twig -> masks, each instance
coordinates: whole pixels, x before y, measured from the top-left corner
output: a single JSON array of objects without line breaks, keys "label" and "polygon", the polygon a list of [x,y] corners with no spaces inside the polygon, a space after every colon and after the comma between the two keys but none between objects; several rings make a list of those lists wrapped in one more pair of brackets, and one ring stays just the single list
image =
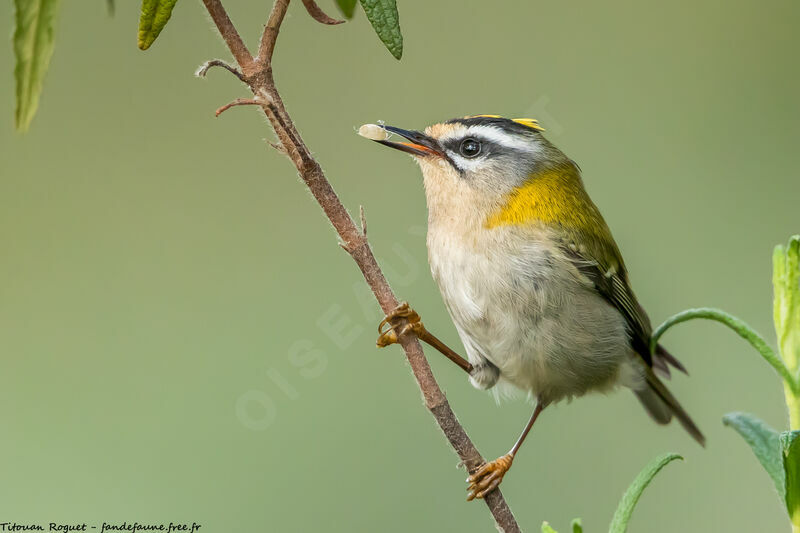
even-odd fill
[{"label": "twig", "polygon": [[312,18],[318,22],[328,25],[337,25],[346,22],[343,20],[335,19],[329,16],[318,6],[314,0],[302,0],[307,11]]},{"label": "twig", "polygon": [[195,73],[195,76],[205,78],[211,67],[220,67],[225,69],[234,74],[238,79],[244,83],[247,81],[239,70],[225,62],[218,59],[213,60],[210,60],[201,65]]},{"label": "twig", "polygon": [[222,113],[233,107],[237,106],[250,105],[264,105],[264,101],[257,99],[251,99],[239,98],[231,102],[222,106],[215,111],[215,116],[219,117],[218,116]]},{"label": "twig", "polygon": [[253,61],[251,55],[232,22],[228,16],[226,11],[219,0],[202,0],[210,16],[219,30],[229,49],[244,73],[247,73],[251,66]]},{"label": "twig", "polygon": [[361,232],[366,239],[367,235],[367,223],[365,215],[365,210],[363,205],[360,205],[359,207],[361,227]]},{"label": "twig", "polygon": [[290,0],[275,0],[267,22],[262,33],[257,59],[257,64],[262,67],[271,67],[271,61],[274,50],[276,40]]},{"label": "twig", "polygon": [[275,143],[271,141],[267,141],[268,144],[277,151],[288,157],[288,153],[286,149],[283,145],[279,143]]},{"label": "twig", "polygon": [[[360,231],[327,180],[320,166],[303,141],[286,110],[273,80],[271,62],[279,29],[287,10],[289,0],[275,0],[261,39],[258,56],[255,60],[247,50],[219,0],[203,0],[222,37],[239,65],[253,94],[257,96],[265,95],[270,99],[260,103],[288,156],[295,165],[301,177],[339,235],[341,242],[358,266],[384,313],[388,313],[398,306],[398,302],[378,264],[367,241],[365,227]],[[399,338],[422,394],[426,406],[469,472],[473,473],[485,462],[459,422],[435,379],[418,340],[408,335]],[[484,498],[499,530],[507,533],[520,532],[519,526],[498,488]]]}]

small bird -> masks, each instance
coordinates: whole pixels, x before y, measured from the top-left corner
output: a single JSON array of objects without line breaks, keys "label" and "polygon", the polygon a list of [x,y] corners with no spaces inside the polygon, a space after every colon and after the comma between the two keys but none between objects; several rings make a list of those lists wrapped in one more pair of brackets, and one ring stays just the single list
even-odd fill
[{"label": "small bird", "polygon": [[[552,403],[621,385],[632,390],[651,417],[659,424],[667,424],[674,416],[695,440],[704,445],[703,434],[656,374],[669,378],[671,366],[686,373],[684,366],[660,345],[650,352],[652,328],[648,317],[634,295],[622,256],[603,217],[584,189],[579,166],[546,139],[536,119],[509,119],[494,115],[475,115],[435,124],[421,132],[380,125],[365,125],[359,133],[377,142],[412,155],[422,169],[428,212],[427,244],[431,271],[466,351],[466,360],[425,329],[419,315],[404,302],[379,324],[378,347],[393,344],[404,334],[412,334],[442,352],[467,372],[473,387],[492,390],[499,396],[510,388],[529,393],[537,403],[530,419],[510,452],[482,466],[468,478],[468,500],[484,497],[500,484],[520,447],[542,410]],[[391,135],[398,135],[409,142],[392,142]]]}]

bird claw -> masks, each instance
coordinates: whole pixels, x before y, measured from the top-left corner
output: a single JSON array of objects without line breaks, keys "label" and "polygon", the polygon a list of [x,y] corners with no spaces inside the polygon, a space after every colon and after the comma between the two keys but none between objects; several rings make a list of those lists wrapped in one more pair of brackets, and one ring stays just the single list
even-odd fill
[{"label": "bird claw", "polygon": [[481,466],[474,474],[470,475],[467,481],[470,485],[466,488],[469,494],[466,501],[471,501],[476,498],[481,499],[499,486],[504,476],[510,468],[513,461],[513,455],[507,454]]},{"label": "bird claw", "polygon": [[[383,318],[378,327],[379,336],[376,342],[377,347],[385,347],[398,342],[400,337],[407,333],[413,333],[418,334],[424,330],[419,314],[411,308],[407,302],[403,302]],[[384,330],[385,325],[389,325],[388,329]]]}]

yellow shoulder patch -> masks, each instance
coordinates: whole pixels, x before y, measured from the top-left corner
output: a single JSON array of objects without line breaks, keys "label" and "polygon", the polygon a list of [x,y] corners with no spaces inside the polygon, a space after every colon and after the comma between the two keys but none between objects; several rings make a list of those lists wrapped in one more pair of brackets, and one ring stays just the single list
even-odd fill
[{"label": "yellow shoulder patch", "polygon": [[583,228],[595,226],[600,215],[583,189],[578,172],[570,167],[562,167],[531,175],[528,181],[510,193],[501,206],[486,219],[484,226],[489,229],[506,225],[523,225],[533,223],[543,223],[547,225],[558,224],[565,227],[576,228]]}]

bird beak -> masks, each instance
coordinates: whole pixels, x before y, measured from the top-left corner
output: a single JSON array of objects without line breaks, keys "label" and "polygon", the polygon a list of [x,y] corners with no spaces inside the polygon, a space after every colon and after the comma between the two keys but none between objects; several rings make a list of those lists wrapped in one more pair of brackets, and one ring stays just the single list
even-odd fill
[{"label": "bird beak", "polygon": [[417,131],[406,130],[390,126],[382,126],[387,131],[401,136],[411,142],[394,142],[386,140],[377,140],[376,142],[399,150],[415,156],[443,156],[444,154],[437,141],[421,132]]}]

